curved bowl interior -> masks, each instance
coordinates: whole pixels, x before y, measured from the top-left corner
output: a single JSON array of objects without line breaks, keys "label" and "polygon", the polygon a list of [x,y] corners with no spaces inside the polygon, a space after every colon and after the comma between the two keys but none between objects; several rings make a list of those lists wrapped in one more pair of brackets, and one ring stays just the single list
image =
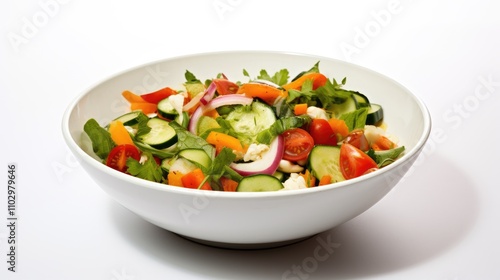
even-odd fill
[{"label": "curved bowl interior", "polygon": [[[390,191],[413,163],[429,136],[431,124],[429,114],[424,104],[408,90],[393,80],[375,72],[349,63],[323,57],[287,53],[246,51],[211,53],[172,58],[143,65],[104,80],[80,95],[68,108],[63,118],[62,130],[67,144],[93,179],[113,198],[121,204],[150,222],[171,231],[193,239],[219,244],[274,244],[307,237],[336,226],[366,211]],[[233,193],[211,192],[179,188],[141,180],[110,169],[95,159],[88,139],[83,131],[83,125],[90,118],[94,118],[103,126],[117,116],[128,111],[128,104],[121,95],[122,91],[129,90],[140,94],[167,86],[179,89],[184,81],[184,71],[189,70],[202,80],[213,77],[222,72],[230,79],[244,81],[249,79],[243,75],[243,68],[254,78],[262,68],[271,73],[287,67],[292,78],[301,71],[309,69],[319,60],[322,73],[339,81],[347,77],[346,88],[359,91],[368,96],[371,102],[381,104],[384,109],[384,119],[390,134],[398,137],[399,143],[406,146],[406,154],[395,163],[379,171],[348,181],[318,188],[294,191],[285,191],[269,193]]]}]

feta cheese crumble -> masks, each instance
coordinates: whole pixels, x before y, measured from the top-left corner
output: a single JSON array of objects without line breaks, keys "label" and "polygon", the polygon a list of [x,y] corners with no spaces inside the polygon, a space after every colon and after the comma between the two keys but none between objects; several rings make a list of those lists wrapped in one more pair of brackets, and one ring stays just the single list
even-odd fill
[{"label": "feta cheese crumble", "polygon": [[307,186],[304,178],[297,173],[291,173],[289,178],[283,183],[284,187],[284,190],[292,190],[303,189],[307,188]]}]

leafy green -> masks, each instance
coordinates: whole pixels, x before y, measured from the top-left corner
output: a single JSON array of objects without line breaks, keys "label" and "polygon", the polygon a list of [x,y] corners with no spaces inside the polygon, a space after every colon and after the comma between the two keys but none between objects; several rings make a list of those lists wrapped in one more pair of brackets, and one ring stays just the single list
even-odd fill
[{"label": "leafy green", "polygon": [[355,129],[360,129],[364,128],[366,121],[368,110],[367,108],[362,108],[354,111],[342,114],[339,118],[339,119],[344,120],[346,124],[349,129],[349,131],[351,131]]},{"label": "leafy green", "polygon": [[201,83],[201,81],[199,79],[198,80],[194,74],[187,70],[186,69],[185,75],[186,83]]},{"label": "leafy green", "polygon": [[257,76],[257,79],[260,79],[269,81],[281,86],[287,83],[289,77],[289,73],[287,69],[280,69],[282,70],[276,72],[272,77],[268,74],[266,70],[262,69],[259,76]]},{"label": "leafy green", "polygon": [[224,147],[214,159],[209,169],[205,173],[208,177],[207,179],[211,186],[216,188],[220,190],[221,188],[219,184],[219,179],[223,176],[230,178],[238,182],[242,180],[242,176],[228,166],[235,160],[236,156],[230,148]]},{"label": "leafy green", "polygon": [[396,148],[388,150],[382,151],[375,151],[371,149],[366,153],[377,163],[377,164],[379,168],[381,168],[393,162],[404,152],[405,148],[404,146],[401,146]]},{"label": "leafy green", "polygon": [[176,149],[161,150],[154,148],[147,144],[143,143],[140,141],[134,141],[134,143],[140,150],[149,152],[154,155],[160,158],[161,159],[172,157],[177,153],[177,149],[175,148]]},{"label": "leafy green", "polygon": [[316,104],[316,103],[313,99],[315,98],[316,94],[313,90],[313,81],[311,80],[306,80],[302,85],[301,90],[289,89],[288,94],[286,101],[288,103],[306,103],[310,106],[312,106]]},{"label": "leafy green", "polygon": [[[259,71],[259,75],[255,78],[257,79],[269,81],[281,86],[287,83],[289,77],[289,73],[287,69],[282,69],[278,71],[272,76],[268,74],[267,70],[263,69]],[[251,80],[252,80],[251,76],[250,75],[246,69],[243,69],[243,75]]]},{"label": "leafy green", "polygon": [[186,69],[185,75],[186,81],[184,85],[191,98],[204,91],[205,90],[205,86],[199,79],[198,80],[194,74],[187,70]]},{"label": "leafy green", "polygon": [[275,112],[277,117],[280,118],[290,117],[295,115],[293,109],[293,107],[289,104],[287,103],[285,98],[280,98],[280,99],[276,101],[273,108]]},{"label": "leafy green", "polygon": [[214,180],[218,181],[222,175],[224,175],[225,171],[225,167],[232,163],[235,160],[236,156],[232,151],[232,150],[226,147],[224,147],[214,159],[208,171],[207,170],[207,174],[211,175]]},{"label": "leafy green", "polygon": [[249,78],[251,78],[247,70],[245,69],[243,69],[243,75]]},{"label": "leafy green", "polygon": [[138,161],[130,157],[127,160],[126,164],[128,168],[127,172],[136,177],[148,180],[155,182],[161,182],[162,180],[163,172],[161,168],[154,159],[152,154],[148,152],[142,152],[148,159],[142,164]]},{"label": "leafy green", "polygon": [[191,133],[184,128],[176,122],[169,122],[170,126],[175,129],[178,139],[177,146],[178,152],[185,149],[196,148],[203,149],[212,160],[215,156],[215,148],[204,140],[204,139]]},{"label": "leafy green", "polygon": [[327,108],[331,104],[337,104],[342,103],[348,98],[352,95],[352,92],[347,90],[342,89],[337,83],[333,84],[330,80],[327,80],[325,84],[315,90],[316,95],[320,102],[323,108]]},{"label": "leafy green", "polygon": [[300,116],[296,116],[278,119],[269,128],[262,131],[257,135],[257,142],[265,144],[270,144],[276,136],[281,134],[285,131],[291,129],[300,127],[310,122],[311,118],[305,114]]},{"label": "leafy green", "polygon": [[140,137],[149,133],[151,129],[147,124],[149,120],[150,120],[148,116],[147,116],[143,113],[141,113],[137,118],[138,121],[137,126],[137,131],[134,137],[136,139],[140,139]]},{"label": "leafy green", "polygon": [[108,156],[109,152],[114,148],[115,144],[112,139],[109,132],[98,124],[96,120],[92,118],[87,121],[84,125],[84,130],[89,137],[92,143],[92,147],[94,152],[99,158],[104,159]]},{"label": "leafy green", "polygon": [[297,76],[292,79],[292,81],[294,81],[298,79],[304,75],[306,74],[313,73],[319,73],[319,65],[320,61],[319,61],[313,65],[308,71],[304,71],[300,72]]}]

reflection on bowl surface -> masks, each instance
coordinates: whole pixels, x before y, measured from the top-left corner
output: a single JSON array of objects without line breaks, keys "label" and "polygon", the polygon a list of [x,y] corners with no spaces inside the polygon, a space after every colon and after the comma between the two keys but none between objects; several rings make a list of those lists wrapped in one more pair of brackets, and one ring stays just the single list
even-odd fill
[{"label": "reflection on bowl surface", "polygon": [[[268,247],[302,239],[334,227],[351,219],[364,212],[386,195],[398,182],[414,162],[428,138],[431,126],[430,116],[424,104],[408,90],[393,80],[375,72],[349,63],[324,57],[277,52],[251,51],[236,51],[200,54],[166,59],[140,66],[104,80],[83,93],[70,104],[63,118],[62,128],[66,143],[93,180],[116,201],[149,222],[190,239],[226,247]],[[384,119],[390,133],[397,136],[399,140],[406,148],[405,154],[394,163],[378,171],[350,180],[321,187],[290,191],[255,193],[214,192],[180,188],[136,178],[109,168],[96,159],[85,140],[83,126],[88,119],[93,118],[103,125],[129,109],[121,94],[125,89],[143,93],[167,86],[182,85],[186,68],[200,77],[212,77],[222,72],[236,80],[245,80],[242,69],[246,69],[250,73],[258,73],[262,69],[277,71],[286,67],[292,73],[298,73],[309,68],[320,60],[321,72],[339,81],[347,76],[348,88],[362,92],[369,96],[371,102],[384,105]]]}]

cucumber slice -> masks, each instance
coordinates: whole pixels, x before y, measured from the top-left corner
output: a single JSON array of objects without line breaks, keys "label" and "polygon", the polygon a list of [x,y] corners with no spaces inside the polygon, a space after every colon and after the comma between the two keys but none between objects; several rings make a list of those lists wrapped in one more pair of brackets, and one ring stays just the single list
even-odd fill
[{"label": "cucumber slice", "polygon": [[163,159],[160,166],[165,172],[169,172],[170,169],[173,163],[176,159],[176,157],[170,157],[172,158],[167,158]]},{"label": "cucumber slice", "polygon": [[178,113],[172,104],[169,98],[165,98],[158,103],[157,107],[158,111],[157,109],[159,115],[167,119],[173,119],[179,115]]},{"label": "cucumber slice", "polygon": [[352,97],[356,100],[357,104],[357,109],[359,109],[365,107],[370,107],[370,102],[368,98],[364,95],[358,92],[354,92],[356,93],[353,93]]},{"label": "cucumber slice", "polygon": [[271,175],[257,174],[258,175],[253,175],[245,177],[240,181],[236,190],[238,192],[258,192],[273,191],[277,191],[283,188],[283,184],[275,177]]},{"label": "cucumber slice", "polygon": [[371,104],[370,109],[367,116],[366,120],[366,124],[369,125],[373,125],[378,126],[382,123],[384,115],[381,105],[377,104]]},{"label": "cucumber slice", "polygon": [[175,130],[171,127],[167,121],[157,118],[152,118],[147,122],[147,126],[151,128],[150,132],[146,134],[139,137],[139,140],[146,144],[147,144],[154,148],[159,149],[163,149],[169,147],[177,142],[177,136]]},{"label": "cucumber slice", "polygon": [[284,173],[280,171],[276,171],[273,175],[275,177],[282,182],[283,182],[285,178],[285,174]]},{"label": "cucumber slice", "polygon": [[194,149],[186,149],[181,151],[178,155],[183,158],[188,160],[194,163],[196,163],[206,168],[210,167],[212,161],[205,151],[202,149],[196,149],[192,148]]},{"label": "cucumber slice", "polygon": [[328,175],[332,176],[332,183],[343,181],[345,180],[340,170],[339,159],[340,161],[340,147],[336,146],[316,145],[311,151],[309,158],[309,165],[312,171],[312,173],[319,181],[323,176]]},{"label": "cucumber slice", "polygon": [[273,109],[269,106],[260,102],[254,101],[251,105],[238,107],[227,115],[226,119],[229,123],[238,137],[237,138],[244,144],[248,144],[256,142],[257,134],[262,131],[269,128],[276,120],[276,117]]},{"label": "cucumber slice", "polygon": [[133,111],[125,114],[115,119],[116,120],[120,121],[124,126],[132,126],[138,123],[140,115],[145,115],[139,110],[137,111]]},{"label": "cucumber slice", "polygon": [[189,115],[188,113],[183,111],[182,114],[183,117],[181,122],[180,117],[182,115],[178,115],[174,118],[174,122],[175,121],[181,125],[183,127],[187,129],[187,128],[189,124]]},{"label": "cucumber slice", "polygon": [[220,128],[220,126],[217,121],[213,118],[206,116],[201,116],[198,122],[196,132],[198,136],[203,135],[206,131],[217,128]]},{"label": "cucumber slice", "polygon": [[339,117],[343,114],[348,113],[354,111],[358,108],[358,105],[356,99],[352,94],[350,97],[346,99],[343,103],[337,104],[332,104],[328,109],[328,111],[332,112],[332,116],[336,117],[337,118]]}]

